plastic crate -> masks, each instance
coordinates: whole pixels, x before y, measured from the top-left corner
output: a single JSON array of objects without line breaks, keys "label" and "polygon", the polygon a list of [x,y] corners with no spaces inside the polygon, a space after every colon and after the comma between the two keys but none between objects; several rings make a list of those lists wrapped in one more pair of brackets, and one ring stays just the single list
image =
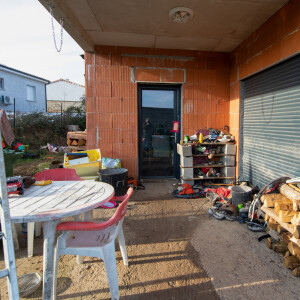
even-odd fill
[{"label": "plastic crate", "polygon": [[80,151],[77,153],[87,153],[89,159],[89,163],[80,164],[74,165],[70,165],[68,155],[69,154],[65,153],[64,158],[64,168],[68,168],[75,169],[76,172],[79,177],[94,176],[98,176],[98,172],[101,168],[101,156],[100,149],[91,149],[93,150]]}]

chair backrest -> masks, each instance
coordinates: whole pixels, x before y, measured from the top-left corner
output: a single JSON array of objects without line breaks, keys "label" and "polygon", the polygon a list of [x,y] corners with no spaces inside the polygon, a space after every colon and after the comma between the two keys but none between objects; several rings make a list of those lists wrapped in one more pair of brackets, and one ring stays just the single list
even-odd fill
[{"label": "chair backrest", "polygon": [[71,169],[59,168],[57,169],[53,169],[47,170],[37,173],[36,172],[35,179],[38,181],[44,180],[63,181],[76,181],[83,180],[83,179],[79,177],[74,169]]},{"label": "chair backrest", "polygon": [[131,196],[133,192],[133,188],[130,187],[127,191],[125,198],[122,203],[118,206],[117,210],[111,218],[105,222],[101,223],[91,222],[65,222],[61,223],[57,226],[57,230],[60,231],[91,231],[102,230],[107,228],[117,223],[123,219],[125,215],[127,210],[127,206],[129,199]]},{"label": "chair backrest", "polygon": [[125,215],[127,210],[127,205],[130,198],[133,192],[133,188],[131,186],[127,191],[127,192],[124,197],[124,199],[118,207],[116,211],[113,216],[112,216],[110,220],[114,223],[111,224],[114,224],[121,220]]}]

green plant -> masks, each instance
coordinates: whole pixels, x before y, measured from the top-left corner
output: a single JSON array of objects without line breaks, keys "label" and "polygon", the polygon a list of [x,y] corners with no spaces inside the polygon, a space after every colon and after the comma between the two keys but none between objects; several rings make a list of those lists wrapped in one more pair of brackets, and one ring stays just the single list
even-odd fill
[{"label": "green plant", "polygon": [[66,111],[60,114],[34,113],[17,115],[16,119],[15,136],[15,142],[20,142],[29,146],[30,149],[38,149],[48,143],[51,143],[62,146],[66,146],[67,125],[79,125],[80,130],[85,130],[86,124],[85,105],[80,107],[71,107]]}]

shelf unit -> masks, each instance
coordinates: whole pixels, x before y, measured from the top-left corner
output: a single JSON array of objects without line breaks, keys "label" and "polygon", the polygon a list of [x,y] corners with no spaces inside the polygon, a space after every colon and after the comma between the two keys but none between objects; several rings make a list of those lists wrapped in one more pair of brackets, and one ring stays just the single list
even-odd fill
[{"label": "shelf unit", "polygon": [[[209,154],[195,154],[192,148],[192,144],[177,144],[177,152],[180,156],[180,161],[181,177],[182,183],[188,183],[192,185],[197,181],[206,182],[207,180],[226,185],[235,184],[236,179],[235,168],[236,163],[235,159],[236,153],[236,145],[232,143],[202,143],[198,146],[204,146],[208,149],[215,148],[219,146],[222,146],[221,153],[215,154],[211,160],[208,159]],[[200,169],[203,168],[214,168],[222,175],[218,177],[199,177],[195,175],[195,169]],[[197,162],[198,159],[204,159],[204,162]],[[219,164],[220,161],[223,164]]]}]

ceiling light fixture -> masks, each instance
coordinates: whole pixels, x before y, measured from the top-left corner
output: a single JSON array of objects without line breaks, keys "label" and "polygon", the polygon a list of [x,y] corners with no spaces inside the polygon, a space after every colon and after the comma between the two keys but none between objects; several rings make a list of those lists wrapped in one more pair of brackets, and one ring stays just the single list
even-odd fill
[{"label": "ceiling light fixture", "polygon": [[175,22],[182,23],[186,23],[187,21],[192,19],[194,14],[192,10],[190,8],[184,7],[178,7],[171,9],[169,12],[169,17]]}]

